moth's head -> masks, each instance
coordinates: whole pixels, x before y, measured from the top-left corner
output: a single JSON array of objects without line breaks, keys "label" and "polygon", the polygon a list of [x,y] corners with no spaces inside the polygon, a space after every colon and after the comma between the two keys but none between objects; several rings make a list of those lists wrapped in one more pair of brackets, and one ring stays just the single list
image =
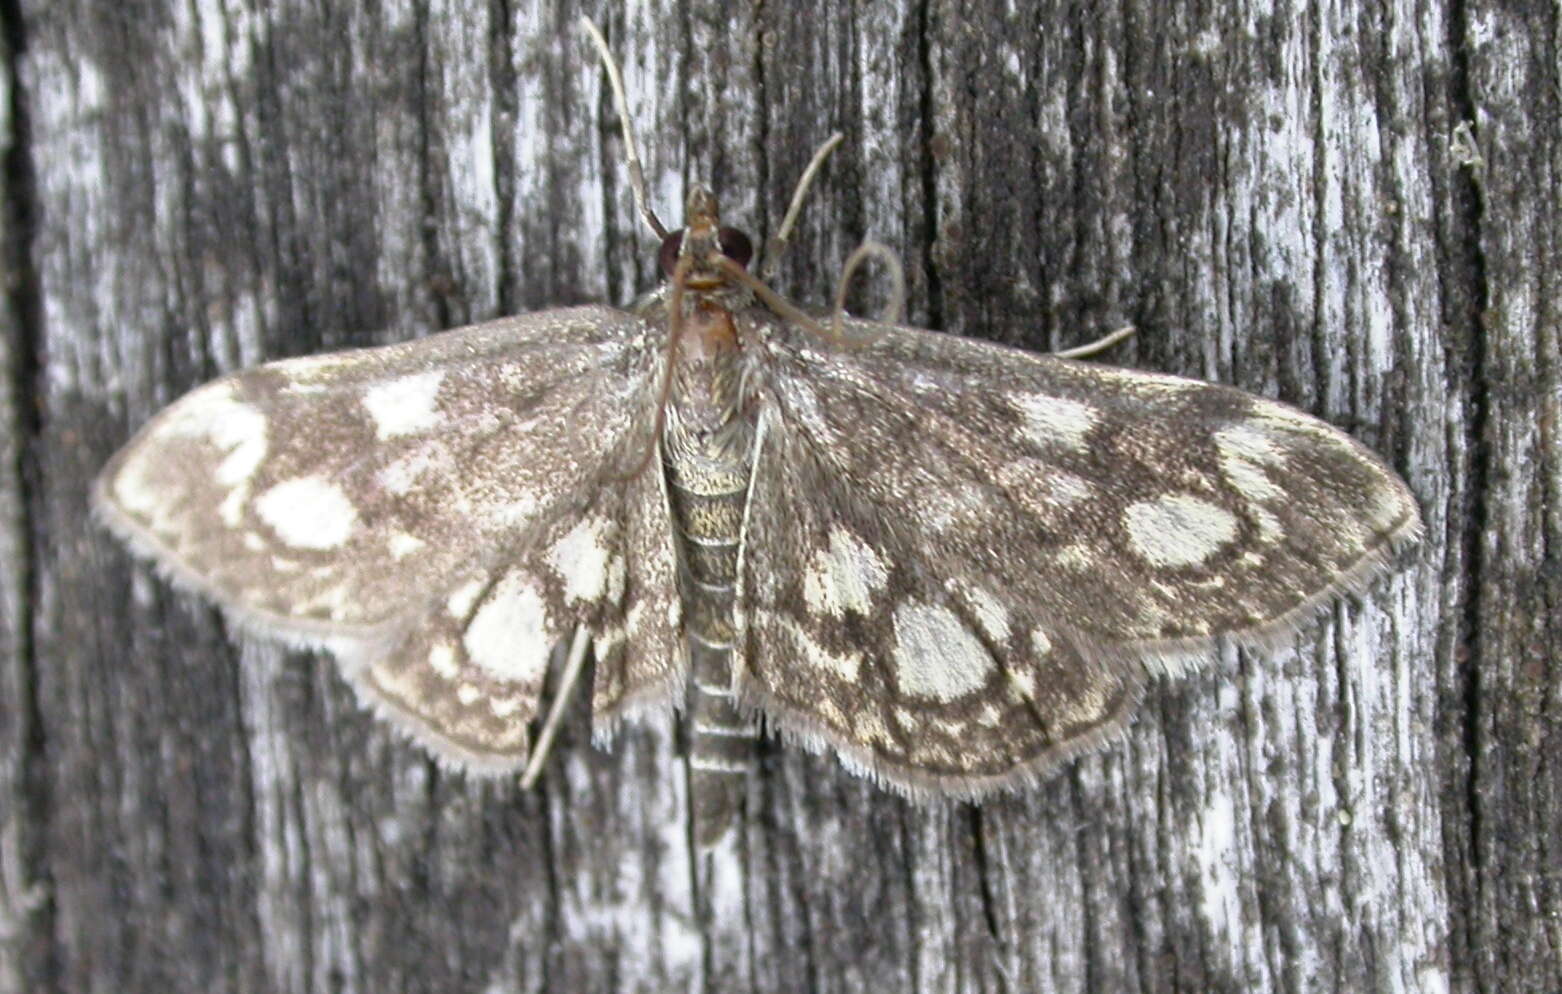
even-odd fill
[{"label": "moth's head", "polygon": [[681,259],[687,258],[689,262],[684,281],[686,288],[698,291],[712,291],[732,282],[715,260],[724,257],[745,268],[753,256],[752,241],[739,229],[721,226],[717,200],[709,189],[697,185],[691,191],[686,203],[685,222],[683,229],[669,233],[662,241],[659,257],[663,271],[672,279]]}]

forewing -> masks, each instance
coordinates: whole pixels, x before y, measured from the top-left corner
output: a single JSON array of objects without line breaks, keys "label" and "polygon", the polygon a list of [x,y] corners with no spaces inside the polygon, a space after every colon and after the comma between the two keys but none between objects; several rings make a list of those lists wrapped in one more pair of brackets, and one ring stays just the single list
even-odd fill
[{"label": "forewing", "polygon": [[[1146,665],[1173,664],[1225,637],[1252,643],[1290,630],[1343,589],[1364,583],[1420,526],[1416,506],[1405,485],[1371,453],[1344,434],[1289,407],[1216,385],[1041,356],[955,337],[851,321],[848,333],[872,343],[856,349],[831,349],[780,323],[769,328],[754,359],[764,430],[744,544],[743,589],[748,679],[754,701],[799,730],[817,735],[902,787],[977,792],[1039,770],[1120,723]],[[788,633],[810,636],[799,659],[860,660],[837,670],[838,682],[798,692],[778,652]],[[999,690],[1032,682],[1031,705],[1004,712]],[[946,755],[914,755],[945,729]]]},{"label": "forewing", "polygon": [[193,391],[154,418],[106,467],[94,487],[95,508],[111,528],[179,584],[215,601],[241,627],[296,644],[330,649],[372,704],[396,716],[442,755],[483,768],[514,766],[524,755],[524,724],[535,712],[542,663],[578,621],[610,633],[630,608],[630,564],[671,555],[669,537],[646,534],[642,495],[621,476],[644,443],[657,351],[649,329],[628,313],[582,307],[511,318],[394,346],[278,362],[227,377]]}]

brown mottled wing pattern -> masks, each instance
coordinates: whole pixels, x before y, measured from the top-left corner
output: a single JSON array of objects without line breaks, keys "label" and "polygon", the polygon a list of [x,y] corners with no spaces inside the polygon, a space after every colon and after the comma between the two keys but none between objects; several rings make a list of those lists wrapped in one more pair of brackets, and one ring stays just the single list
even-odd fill
[{"label": "brown mottled wing pattern", "polygon": [[656,332],[629,314],[596,306],[509,318],[394,346],[272,363],[201,386],[155,417],[106,467],[94,487],[94,508],[110,527],[181,586],[214,600],[241,629],[334,653],[360,694],[443,758],[486,772],[516,768],[526,759],[526,734],[550,652],[581,623],[591,628],[599,661],[597,710],[607,716],[676,692],[678,615],[672,594],[674,563],[664,495],[652,473],[625,482],[622,472],[647,442],[659,356]]},{"label": "brown mottled wing pattern", "polygon": [[1344,590],[1365,584],[1421,528],[1415,501],[1399,478],[1349,436],[1292,408],[1219,385],[1064,360],[912,329],[849,321],[860,349],[834,349],[777,321],[766,328],[752,362],[762,434],[744,536],[740,588],[740,695],[787,733],[826,746],[904,792],[973,796],[1027,780],[1121,726],[1146,673],[1177,664],[1226,636],[1246,645],[1288,633]]}]

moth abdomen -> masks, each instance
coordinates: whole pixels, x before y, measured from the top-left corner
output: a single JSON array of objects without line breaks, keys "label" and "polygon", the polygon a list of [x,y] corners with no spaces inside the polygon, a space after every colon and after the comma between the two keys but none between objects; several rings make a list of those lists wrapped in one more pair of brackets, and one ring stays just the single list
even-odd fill
[{"label": "moth abdomen", "polygon": [[[689,474],[670,466],[668,491],[682,556],[682,591],[692,677],[687,702],[690,720],[688,748],[696,833],[701,845],[710,846],[726,834],[742,805],[744,782],[753,760],[756,729],[739,711],[733,691],[734,604],[743,513],[748,488],[707,494],[690,489]],[[695,472],[694,478],[721,491],[735,475],[735,466],[712,472]]]},{"label": "moth abdomen", "polygon": [[[680,583],[691,676],[687,699],[689,720],[687,746],[695,833],[701,846],[711,846],[728,833],[743,805],[747,775],[753,764],[757,728],[738,708],[733,683],[734,610],[743,526],[753,467],[754,424],[739,413],[733,347],[715,356],[705,356],[681,366],[664,440],[665,466],[669,506],[680,556]],[[714,327],[732,327],[730,316],[725,322],[708,322]]]}]

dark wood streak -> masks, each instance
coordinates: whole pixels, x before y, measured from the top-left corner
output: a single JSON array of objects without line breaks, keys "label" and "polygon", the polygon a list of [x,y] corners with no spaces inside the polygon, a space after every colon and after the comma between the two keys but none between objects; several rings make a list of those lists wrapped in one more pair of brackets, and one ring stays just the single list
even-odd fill
[{"label": "dark wood streak", "polygon": [[1335,630],[1278,656],[1225,659],[1218,675],[1155,689],[1125,740],[1028,794],[983,805],[918,808],[797,749],[781,750],[758,779],[741,915],[705,944],[691,921],[683,803],[668,735],[632,728],[605,754],[577,727],[538,792],[448,774],[359,708],[334,668],[313,657],[234,647],[211,610],[190,608],[84,521],[86,484],[136,424],[197,382],[260,359],[387,341],[505,313],[630,297],[658,280],[623,184],[595,58],[558,5],[6,0],[0,66],[11,84],[0,117],[7,259],[0,342],[0,825],[0,942],[0,991],[189,994],[411,990],[824,992],[1562,991],[1557,769],[1562,650],[1558,341],[1562,238],[1555,5],[1431,0],[1421,5],[832,3],[800,16],[795,5],[692,2],[614,9],[603,23],[625,60],[655,190],[703,175],[723,194],[729,214],[762,235],[818,140],[847,131],[775,286],[803,304],[822,305],[845,253],[871,233],[905,258],[913,323],[1045,350],[1084,341],[1127,318],[1141,329],[1117,362],[1233,383],[1329,417],[1390,458],[1423,499],[1431,538],[1408,579],[1339,612]]}]

